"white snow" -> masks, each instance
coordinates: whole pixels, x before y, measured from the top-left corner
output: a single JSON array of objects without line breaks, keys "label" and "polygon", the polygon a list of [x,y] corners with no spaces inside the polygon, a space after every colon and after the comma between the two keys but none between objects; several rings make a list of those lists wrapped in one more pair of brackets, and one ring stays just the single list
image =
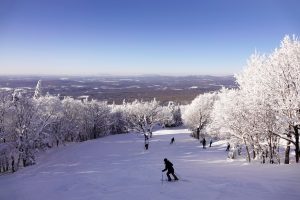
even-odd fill
[{"label": "white snow", "polygon": [[168,88],[169,87],[165,87],[161,88],[157,88],[154,90],[167,90]]},{"label": "white snow", "polygon": [[142,88],[138,85],[134,85],[130,86],[124,87],[129,89],[134,88]]},{"label": "white snow", "polygon": [[131,79],[127,78],[129,79],[124,78],[126,79],[118,79],[121,81],[134,81],[134,79]]},{"label": "white snow", "polygon": [[102,82],[107,83],[115,83],[120,82],[118,80],[114,81],[116,80],[102,80]]},{"label": "white snow", "polygon": [[71,87],[74,87],[81,88],[85,86],[81,85],[71,85]]},{"label": "white snow", "polygon": [[0,90],[9,91],[14,89],[7,87],[2,87],[4,88],[0,88]]},{"label": "white snow", "polygon": [[[148,152],[143,149],[144,137],[136,134],[116,135],[57,148],[42,154],[36,165],[22,169],[13,174],[0,176],[0,200],[53,200],[57,199],[70,200],[139,200],[143,199],[164,200],[197,200],[201,199],[244,200],[282,200],[300,200],[300,178],[299,165],[274,165],[248,164],[242,160],[234,161],[226,159],[225,142],[215,142],[212,148],[202,149],[198,141],[189,136],[189,131],[185,129],[164,129],[155,132],[150,144]],[[175,170],[181,180],[169,183],[161,181],[161,171],[164,167],[163,160],[166,156],[174,164]],[[175,144],[169,144],[171,137],[175,137]]]},{"label": "white snow", "polygon": [[105,89],[110,90],[121,90],[122,88],[111,87],[105,86],[101,86],[100,88],[104,90],[107,90]]},{"label": "white snow", "polygon": [[89,95],[81,95],[83,96],[79,96],[78,99],[84,99],[89,98]]},{"label": "white snow", "polygon": [[33,88],[29,87],[20,87],[20,89],[29,89],[29,90]]},{"label": "white snow", "polygon": [[197,89],[199,87],[197,86],[193,86],[189,87],[189,89]]}]

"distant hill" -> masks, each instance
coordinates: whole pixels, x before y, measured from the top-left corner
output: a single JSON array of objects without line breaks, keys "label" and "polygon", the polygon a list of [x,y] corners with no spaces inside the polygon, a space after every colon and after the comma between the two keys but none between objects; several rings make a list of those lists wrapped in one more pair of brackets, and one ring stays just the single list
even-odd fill
[{"label": "distant hill", "polygon": [[163,103],[170,101],[174,101],[185,105],[195,98],[198,94],[218,90],[223,86],[227,88],[232,88],[236,87],[234,76],[211,76],[207,75],[199,76],[170,76],[148,75],[144,75],[142,76],[87,76],[83,77],[79,76],[0,76],[0,87],[3,90],[23,89],[28,95],[33,95],[35,86],[36,86],[38,80],[42,80],[43,91],[55,95],[59,94],[63,97],[66,96],[71,96],[75,98],[89,97],[89,99],[94,99],[106,101],[110,103],[114,102],[118,104],[122,103],[123,99],[130,101],[137,99],[149,100],[155,98]]}]

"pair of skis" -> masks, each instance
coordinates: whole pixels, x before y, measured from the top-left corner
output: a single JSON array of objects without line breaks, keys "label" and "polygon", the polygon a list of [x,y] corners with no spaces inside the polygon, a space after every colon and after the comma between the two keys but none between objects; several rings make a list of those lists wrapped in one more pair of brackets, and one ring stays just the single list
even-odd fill
[{"label": "pair of skis", "polygon": [[[164,179],[163,174],[162,172],[162,174],[161,181],[163,185],[163,182],[172,182],[184,181],[188,182],[188,180],[182,179],[181,178],[177,180],[173,180],[173,179],[170,181],[168,179]],[[178,176],[178,175],[177,174],[177,176]]]}]

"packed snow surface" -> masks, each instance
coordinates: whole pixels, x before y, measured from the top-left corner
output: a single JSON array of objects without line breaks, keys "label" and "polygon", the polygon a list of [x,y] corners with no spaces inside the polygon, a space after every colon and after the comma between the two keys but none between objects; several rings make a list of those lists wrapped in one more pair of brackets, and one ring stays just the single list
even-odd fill
[{"label": "packed snow surface", "polygon": [[[22,169],[15,173],[0,176],[0,200],[7,200],[122,200],[145,200],[149,199],[158,200],[191,200],[195,199],[250,200],[277,200],[300,200],[300,174],[299,165],[295,164],[291,165],[249,164],[242,160],[234,161],[228,160],[225,151],[226,142],[215,142],[211,148],[203,149],[198,141],[190,137],[187,129],[164,129],[154,132],[154,137],[150,139],[149,151],[144,150],[144,139],[142,135],[132,134],[116,135],[90,141],[62,146],[42,154],[36,165]],[[162,177],[163,160],[166,156],[174,164],[175,170],[180,180],[176,182],[161,181]],[[170,146],[170,139],[175,136],[175,143]],[[162,178],[167,179],[164,173]]]}]

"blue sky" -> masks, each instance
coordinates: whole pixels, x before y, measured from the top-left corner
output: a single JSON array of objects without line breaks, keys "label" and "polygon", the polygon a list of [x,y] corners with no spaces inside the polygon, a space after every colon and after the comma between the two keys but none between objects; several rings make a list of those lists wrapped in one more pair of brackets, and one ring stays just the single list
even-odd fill
[{"label": "blue sky", "polygon": [[300,1],[296,0],[197,0],[93,0],[0,0],[0,74],[74,74],[89,75],[112,74],[124,75],[133,74],[159,74],[182,75],[208,74],[217,75],[232,74],[241,71],[250,55],[256,50],[262,53],[268,53],[278,46],[285,34],[290,34],[300,35]]}]

